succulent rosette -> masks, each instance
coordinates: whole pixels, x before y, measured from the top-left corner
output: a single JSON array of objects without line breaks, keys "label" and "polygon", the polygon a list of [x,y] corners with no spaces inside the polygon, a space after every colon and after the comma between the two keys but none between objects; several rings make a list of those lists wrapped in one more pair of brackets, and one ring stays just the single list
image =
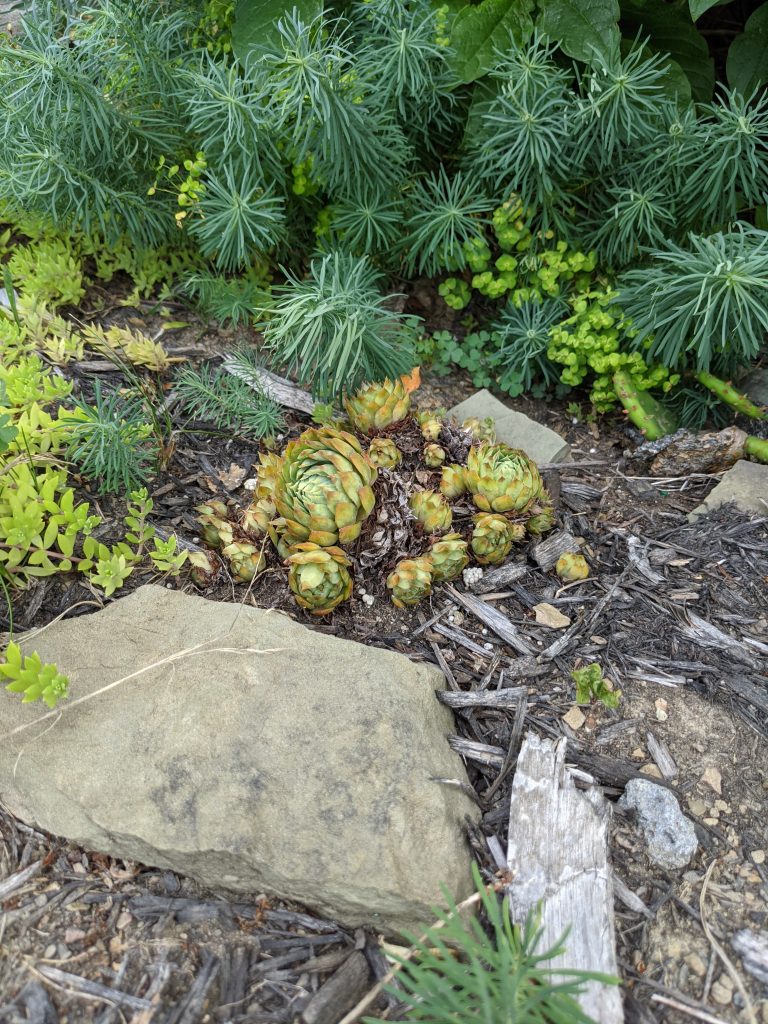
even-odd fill
[{"label": "succulent rosette", "polygon": [[441,493],[431,490],[418,490],[413,493],[409,500],[409,505],[413,513],[421,523],[427,533],[432,534],[449,532],[452,524],[452,513],[450,507]]},{"label": "succulent rosette", "polygon": [[440,488],[442,493],[447,499],[451,500],[463,495],[466,491],[465,468],[457,464],[451,464],[443,467],[441,475]]},{"label": "succulent rosette", "polygon": [[423,453],[424,461],[427,467],[437,469],[446,461],[447,454],[444,448],[440,445],[436,443],[431,443],[425,446]]},{"label": "succulent rosette", "polygon": [[472,493],[475,505],[484,512],[509,513],[524,513],[529,510],[535,501],[540,498],[546,502],[546,494],[540,474],[535,464],[524,452],[501,443],[495,444],[485,442],[469,450],[464,476],[468,490]]},{"label": "succulent rosette", "polygon": [[468,544],[458,533],[450,533],[433,543],[430,550],[430,557],[433,569],[433,582],[438,583],[447,582],[458,578],[469,563]]},{"label": "succulent rosette", "polygon": [[462,423],[462,429],[468,432],[475,441],[486,441],[493,444],[496,440],[496,434],[495,423],[492,417],[487,417],[481,420],[476,417],[472,417],[465,419]]},{"label": "succulent rosette", "polygon": [[552,529],[555,523],[555,513],[554,508],[550,502],[544,502],[540,505],[534,506],[532,515],[528,519],[525,524],[525,528],[530,535],[536,537],[540,536]]},{"label": "succulent rosette", "polygon": [[200,506],[196,506],[195,511],[199,513],[197,520],[202,527],[201,534],[205,542],[210,546],[216,548],[221,548],[231,543],[233,538],[233,528],[228,519],[228,507],[222,502],[215,499]]},{"label": "succulent rosette", "polygon": [[482,565],[497,565],[502,563],[509,553],[515,540],[521,539],[524,533],[524,528],[518,524],[513,523],[502,514],[485,513],[474,516],[474,527],[471,539],[471,547],[476,560]]},{"label": "succulent rosette", "polygon": [[311,541],[294,545],[287,559],[289,570],[288,580],[290,588],[298,604],[313,615],[322,616],[330,613],[341,603],[351,596],[353,585],[349,571],[350,561],[342,549],[334,546],[323,547]]},{"label": "succulent rosette", "polygon": [[574,582],[580,580],[587,579],[590,573],[589,566],[583,555],[575,552],[567,552],[560,556],[555,567],[557,575],[566,582]]},{"label": "succulent rosette", "polygon": [[370,433],[376,430],[381,430],[401,421],[408,415],[412,404],[406,378],[399,378],[394,381],[387,379],[380,383],[366,384],[352,395],[344,399],[344,405],[351,422],[355,429],[362,433]]},{"label": "succulent rosette", "polygon": [[242,517],[241,526],[243,532],[250,536],[257,537],[268,532],[275,513],[275,506],[267,499],[259,499],[251,504]]},{"label": "succulent rosette", "polygon": [[222,549],[222,553],[229,561],[233,575],[242,582],[250,582],[267,566],[262,546],[248,542],[234,541]]},{"label": "succulent rosette", "polygon": [[372,439],[368,451],[368,457],[373,466],[378,468],[391,469],[398,465],[402,458],[402,454],[394,441],[389,438],[380,437]]},{"label": "succulent rosette", "polygon": [[418,414],[418,419],[424,439],[428,441],[437,441],[442,429],[442,416],[435,410],[426,410]]},{"label": "succulent rosette", "polygon": [[387,578],[386,585],[390,592],[392,602],[398,607],[405,607],[417,604],[431,593],[433,577],[433,566],[430,558],[425,557],[401,560]]},{"label": "succulent rosette", "polygon": [[359,442],[352,434],[331,427],[311,428],[287,445],[275,483],[274,500],[279,519],[272,524],[285,547],[309,541],[324,547],[349,544],[359,536],[362,524],[373,509],[375,502],[372,486],[378,473],[363,452]]}]

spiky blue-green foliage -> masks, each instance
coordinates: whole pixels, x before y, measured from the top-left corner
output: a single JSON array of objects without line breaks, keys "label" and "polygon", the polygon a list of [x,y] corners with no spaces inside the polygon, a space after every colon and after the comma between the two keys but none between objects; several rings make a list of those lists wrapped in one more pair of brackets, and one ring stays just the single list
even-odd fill
[{"label": "spiky blue-green foliage", "polygon": [[670,369],[682,369],[688,366],[701,370],[711,370],[728,378],[738,367],[747,365],[758,355],[768,327],[768,232],[740,225],[734,231],[706,236],[690,235],[685,248],[672,242],[650,253],[650,264],[626,271],[619,280],[620,292],[618,302],[631,321],[635,333],[632,343],[638,349],[649,343],[648,355]]},{"label": "spiky blue-green foliage", "polygon": [[231,361],[233,372],[205,364],[198,369],[187,367],[179,371],[174,382],[175,394],[185,412],[197,421],[209,421],[219,430],[236,433],[255,440],[273,435],[284,426],[284,419],[280,405],[266,393],[256,371],[256,365],[251,353],[244,351],[235,355]]},{"label": "spiky blue-green foliage", "polygon": [[340,198],[331,208],[330,228],[346,249],[357,255],[389,253],[401,235],[403,220],[403,203],[401,197],[364,184],[359,190]]},{"label": "spiky blue-green foliage", "polygon": [[513,396],[529,392],[535,383],[543,383],[548,386],[556,385],[561,371],[547,358],[547,349],[551,343],[550,329],[568,316],[568,305],[562,298],[549,298],[542,301],[525,301],[518,307],[510,303],[491,327],[498,349],[492,360],[498,374],[499,387]]},{"label": "spiky blue-green foliage", "polygon": [[458,171],[450,178],[442,165],[438,172],[415,182],[408,198],[408,213],[404,224],[405,234],[402,243],[408,273],[415,271],[432,276],[443,270],[461,269],[466,263],[463,244],[481,237],[486,214],[495,206],[477,182]]},{"label": "spiky blue-green foliage", "polygon": [[141,398],[125,398],[118,391],[102,394],[100,382],[95,379],[93,404],[79,399],[73,402],[74,414],[63,419],[69,428],[67,434],[67,456],[101,493],[129,491],[144,485],[157,461],[157,445],[151,435],[151,429]]},{"label": "spiky blue-green foliage", "polygon": [[453,52],[450,47],[438,42],[438,15],[435,5],[426,0],[414,0],[410,3],[368,2],[358,0],[352,7],[352,18],[361,42],[356,54],[357,72],[371,94],[371,101],[382,109],[395,109],[400,125],[414,148],[427,153],[434,153],[461,124],[461,89],[450,63]]},{"label": "spiky blue-green foliage", "polygon": [[277,148],[269,96],[258,76],[246,76],[239,65],[215,60],[206,51],[195,68],[186,68],[180,77],[181,94],[189,129],[197,138],[199,147],[213,166],[236,167],[257,173],[267,182],[284,182],[286,175],[284,163]]},{"label": "spiky blue-green foliage", "polygon": [[146,193],[158,155],[179,148],[182,131],[169,82],[173,59],[183,51],[188,16],[184,9],[170,12],[149,5],[147,11],[105,0],[95,19],[68,24],[57,15],[54,4],[34,18],[26,18],[17,44],[0,46],[0,197],[19,209],[39,212],[60,225],[75,224],[88,232],[99,231],[114,238],[125,230],[138,244],[157,244],[171,233],[173,220],[163,196],[149,202]]},{"label": "spiky blue-green foliage", "polygon": [[681,158],[682,167],[680,203],[688,223],[724,226],[735,219],[743,212],[768,201],[768,93],[746,99],[735,91],[724,90],[713,103],[704,105],[682,149]]},{"label": "spiky blue-green foliage", "polygon": [[266,286],[258,280],[247,276],[231,278],[208,272],[199,272],[187,276],[184,280],[182,286],[184,293],[192,297],[202,311],[217,320],[224,323],[230,322],[233,326],[248,323],[257,318],[268,304],[270,299]]},{"label": "spiky blue-green foliage", "polygon": [[649,54],[637,39],[624,55],[617,53],[591,67],[581,79],[582,113],[593,151],[602,168],[610,167],[619,151],[629,146],[642,147],[658,134],[660,105],[664,97],[662,83],[666,74],[666,57],[661,54]]},{"label": "spiky blue-green foliage", "polygon": [[275,247],[285,235],[284,199],[265,186],[258,174],[246,169],[240,170],[227,167],[221,177],[209,175],[199,207],[199,215],[191,220],[190,231],[197,240],[202,254],[212,260],[220,270],[231,271],[248,264],[255,255],[266,253]]},{"label": "spiky blue-green foliage", "polygon": [[414,364],[415,334],[413,320],[393,311],[379,290],[382,277],[366,257],[358,258],[333,250],[325,256],[313,260],[307,277],[303,280],[286,271],[287,284],[277,289],[273,308],[263,326],[265,341],[275,364],[284,368],[319,397],[338,395],[345,389],[350,391],[367,380],[377,380],[407,372]]},{"label": "spiky blue-green foliage", "polygon": [[[398,986],[391,992],[409,1006],[407,1020],[433,1024],[481,1022],[494,1024],[594,1024],[581,1009],[577,999],[587,981],[616,985],[618,978],[565,968],[552,968],[547,962],[567,952],[567,933],[550,949],[543,949],[539,909],[532,911],[522,925],[513,925],[508,897],[500,900],[496,893],[484,885],[477,868],[473,863],[473,877],[479,894],[484,921],[474,916],[467,920],[450,899],[448,910],[439,913],[438,923],[422,937],[406,936],[416,952],[414,956],[395,958],[399,961]],[[365,1018],[365,1024],[375,1024],[372,1018]]]},{"label": "spiky blue-green foliage", "polygon": [[557,223],[569,205],[567,189],[579,183],[587,150],[579,138],[578,126],[580,116],[571,76],[556,64],[553,57],[554,46],[536,35],[530,44],[517,44],[512,41],[505,57],[492,74],[499,83],[499,92],[481,115],[481,124],[466,168],[477,174],[497,196],[512,192],[520,195],[525,205],[540,212],[546,223]]},{"label": "spiky blue-green foliage", "polygon": [[451,102],[451,92],[446,87],[447,79],[445,67],[446,50],[436,42],[436,16],[434,7],[426,0],[417,0],[413,3],[379,4],[360,2],[353,4],[353,14],[360,28],[362,43],[357,55],[364,79],[376,88],[376,101],[383,107],[394,105],[401,117],[407,120],[415,109],[431,114],[446,101]]},{"label": "spiky blue-green foliage", "polygon": [[584,212],[585,248],[596,250],[602,263],[609,267],[618,268],[625,266],[642,255],[642,250],[660,246],[675,228],[675,197],[670,195],[665,185],[644,181],[631,171],[606,184],[604,193],[594,196],[590,205]]},{"label": "spiky blue-green foliage", "polygon": [[301,162],[311,155],[316,176],[330,188],[348,189],[364,182],[391,185],[402,177],[411,156],[409,147],[391,111],[373,102],[365,82],[358,79],[349,40],[341,22],[332,22],[321,17],[309,25],[303,22],[295,10],[277,22],[280,36],[278,52],[265,54],[249,66],[248,73],[254,76],[270,98],[275,130],[289,138],[293,157]]}]

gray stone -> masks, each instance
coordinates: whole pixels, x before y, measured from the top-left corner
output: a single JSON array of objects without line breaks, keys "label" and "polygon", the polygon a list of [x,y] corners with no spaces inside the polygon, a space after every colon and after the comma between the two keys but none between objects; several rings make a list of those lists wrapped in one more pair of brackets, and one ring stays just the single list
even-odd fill
[{"label": "gray stone", "polygon": [[20,29],[22,16],[30,13],[31,5],[23,0],[0,0],[0,33],[7,33],[10,35],[18,35]]},{"label": "gray stone", "polygon": [[744,392],[756,404],[768,407],[768,368],[764,367],[752,371],[743,379],[739,381],[738,386],[739,390]]},{"label": "gray stone", "polygon": [[690,522],[724,504],[733,503],[742,511],[766,515],[768,511],[768,465],[739,460],[733,467],[723,474],[721,481],[709,494],[704,501],[688,515]]},{"label": "gray stone", "polygon": [[636,811],[638,823],[643,832],[649,858],[660,867],[670,870],[678,869],[687,865],[697,850],[698,844],[693,823],[685,817],[675,796],[669,789],[649,781],[633,778],[627,784],[624,793],[618,802],[619,806]]},{"label": "gray stone", "polygon": [[498,440],[523,451],[538,464],[570,461],[570,446],[553,430],[533,420],[524,414],[511,409],[492,395],[487,389],[483,389],[448,411],[460,421],[475,417],[481,420],[491,416],[495,421]]},{"label": "gray stone", "polygon": [[463,834],[464,815],[475,815],[475,807],[457,788],[435,782],[435,778],[466,780],[463,764],[445,742],[454,725],[451,713],[434,699],[444,677],[433,667],[392,652],[315,632],[277,612],[217,602],[147,585],[95,614],[54,624],[23,646],[70,676],[71,699],[60,704],[62,716],[7,737],[11,731],[42,713],[0,691],[0,801],[21,819],[93,849],[186,874],[204,884],[294,900],[350,925],[369,924],[389,931],[433,921],[431,907],[442,902],[441,881],[458,901],[471,892],[470,858]]}]

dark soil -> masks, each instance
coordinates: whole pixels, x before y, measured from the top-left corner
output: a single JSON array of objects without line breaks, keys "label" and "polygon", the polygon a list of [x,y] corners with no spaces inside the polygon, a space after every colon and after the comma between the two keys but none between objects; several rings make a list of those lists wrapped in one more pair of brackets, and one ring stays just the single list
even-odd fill
[{"label": "dark soil", "polygon": [[[563,528],[579,539],[591,567],[590,579],[565,587],[551,570],[541,568],[531,545],[515,556],[522,570],[513,582],[477,592],[516,627],[531,653],[514,650],[462,604],[465,585],[436,589],[431,600],[413,611],[394,609],[382,589],[383,561],[364,578],[372,606],[357,596],[320,622],[301,612],[287,594],[284,568],[270,551],[270,568],[246,588],[223,573],[204,596],[283,609],[306,625],[438,663],[446,674],[446,690],[478,690],[525,685],[528,697],[509,710],[476,708],[458,713],[452,745],[465,758],[482,819],[468,837],[487,879],[502,869],[493,851],[506,848],[510,788],[521,739],[527,730],[568,740],[568,759],[613,801],[633,775],[656,777],[673,788],[697,829],[701,849],[687,871],[671,875],[649,864],[632,820],[616,811],[610,848],[617,876],[635,896],[615,902],[619,952],[628,1021],[747,1020],[743,997],[708,937],[714,935],[734,964],[759,1021],[768,1021],[768,993],[744,968],[729,944],[738,928],[766,928],[768,826],[765,812],[768,777],[768,515],[749,518],[726,508],[690,524],[686,517],[718,480],[713,476],[652,479],[626,457],[637,439],[620,418],[581,423],[561,404],[520,400],[510,404],[555,429],[571,443],[574,462],[547,471]],[[207,1021],[267,1024],[313,1019],[312,1000],[355,949],[367,958],[371,986],[388,968],[375,935],[350,932],[256,893],[247,900],[205,890],[169,872],[115,860],[39,833],[0,813],[0,1021],[184,1024]],[[191,545],[201,544],[193,507],[216,496],[236,511],[247,506],[259,450],[239,438],[178,432],[167,466],[153,483],[153,524]],[[87,614],[93,607],[71,607],[97,596],[83,579],[47,579],[17,596],[15,628],[41,627],[62,613]],[[622,695],[616,711],[594,703],[576,714],[571,670],[595,659]],[[197,324],[162,340],[168,349],[196,360],[229,352],[242,337]],[[463,377],[426,377],[418,403],[450,406],[475,390]],[[104,517],[103,537],[118,536],[124,503],[82,490]],[[535,605],[551,604],[571,622],[556,630],[536,622]],[[397,999],[382,996],[375,1014],[398,1020]],[[75,368],[77,386],[87,393],[92,369]],[[166,586],[195,590],[185,571]],[[123,593],[154,578],[135,571]],[[307,423],[292,417],[287,433],[298,433]]]}]

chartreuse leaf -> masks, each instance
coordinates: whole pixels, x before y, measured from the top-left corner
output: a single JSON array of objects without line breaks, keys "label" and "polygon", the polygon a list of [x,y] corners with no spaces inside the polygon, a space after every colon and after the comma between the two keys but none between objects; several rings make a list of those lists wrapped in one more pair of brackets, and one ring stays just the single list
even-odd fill
[{"label": "chartreuse leaf", "polygon": [[768,3],[764,3],[754,11],[745,24],[744,32],[734,39],[729,49],[726,62],[726,73],[730,85],[747,98],[762,85],[768,82]]},{"label": "chartreuse leaf", "polygon": [[234,52],[240,62],[244,62],[248,54],[254,50],[264,52],[276,51],[279,38],[277,24],[280,19],[289,14],[295,9],[301,21],[307,25],[321,14],[323,9],[322,0],[239,0],[236,7],[234,21],[232,28],[232,43]]},{"label": "chartreuse leaf", "polygon": [[478,6],[465,6],[456,16],[451,34],[451,42],[455,55],[453,60],[454,70],[463,82],[469,83],[483,76],[495,63],[495,51],[504,49],[511,36],[517,42],[522,42],[530,36],[533,26],[531,15],[534,0],[483,0]]},{"label": "chartreuse leaf", "polygon": [[59,700],[68,697],[69,679],[60,673],[54,664],[43,664],[37,652],[27,656],[23,655],[18,645],[11,641],[5,652],[5,662],[0,664],[0,675],[12,681],[5,687],[10,693],[23,693],[22,703],[29,703],[42,698],[49,708],[54,708]]},{"label": "chartreuse leaf", "polygon": [[575,59],[589,63],[599,56],[606,60],[618,53],[620,34],[618,23],[620,12],[618,0],[542,0],[539,26],[543,32],[559,45],[564,52]]}]

